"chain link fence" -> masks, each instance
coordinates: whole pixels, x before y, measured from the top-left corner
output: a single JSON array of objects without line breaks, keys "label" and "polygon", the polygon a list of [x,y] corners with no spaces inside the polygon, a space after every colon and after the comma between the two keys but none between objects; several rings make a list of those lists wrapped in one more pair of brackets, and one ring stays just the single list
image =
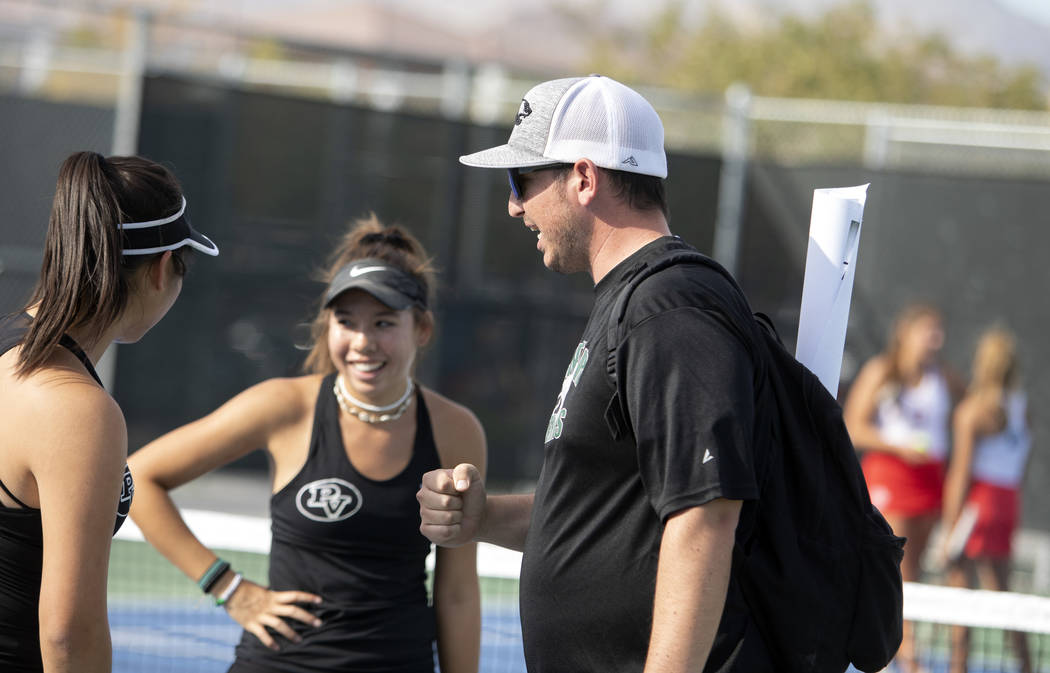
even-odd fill
[{"label": "chain link fence", "polygon": [[[506,183],[498,172],[463,169],[454,157],[504,140],[523,91],[546,75],[508,72],[498,67],[420,61],[281,42],[170,18],[96,13],[73,20],[143,37],[139,65],[111,45],[71,46],[39,24],[34,31],[0,30],[0,108],[5,156],[0,192],[8,214],[0,223],[0,311],[13,310],[26,298],[36,275],[55,175],[61,159],[76,149],[113,149],[122,84],[134,67],[144,68],[137,151],[171,166],[184,184],[194,221],[223,248],[220,258],[197,261],[176,308],[141,344],[120,348],[114,391],[127,412],[132,448],[211,409],[261,378],[295,373],[302,358],[303,324],[312,317],[320,286],[310,278],[350,220],[372,211],[419,234],[441,271],[438,336],[421,362],[420,379],[475,409],[488,429],[492,478],[508,488],[535,478],[540,462],[543,427],[590,305],[588,279],[551,275],[536,260],[533,236],[506,215]],[[860,363],[882,346],[891,316],[910,299],[931,300],[947,313],[949,359],[965,374],[978,330],[996,319],[1019,333],[1036,421],[1036,446],[1026,490],[1026,525],[1050,530],[1050,500],[1036,486],[1050,475],[1050,460],[1039,450],[1050,438],[1044,410],[1050,403],[1041,291],[1050,284],[1041,256],[1050,246],[1044,201],[1050,181],[1050,115],[1035,113],[758,98],[738,89],[729,99],[642,88],[666,120],[673,230],[709,253],[731,236],[738,274],[755,307],[774,316],[784,336],[794,341],[812,189],[871,182],[843,374],[847,383]]]}]

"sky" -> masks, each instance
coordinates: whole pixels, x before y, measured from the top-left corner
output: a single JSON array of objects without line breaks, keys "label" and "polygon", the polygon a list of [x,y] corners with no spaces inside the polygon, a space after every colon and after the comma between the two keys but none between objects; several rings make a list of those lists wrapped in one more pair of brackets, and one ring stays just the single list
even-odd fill
[{"label": "sky", "polygon": [[1012,8],[1035,20],[1042,22],[1050,26],[1050,0],[996,0],[1001,4]]},{"label": "sky", "polygon": [[[448,14],[479,18],[503,11],[503,4],[489,0],[462,0],[455,3],[444,5],[442,11]],[[1008,7],[1034,20],[1050,26],[1050,0],[993,0],[998,4]],[[230,0],[237,2],[243,12],[250,12],[254,10],[282,8],[297,4],[304,5],[323,6],[332,2],[332,0]],[[429,0],[392,0],[394,3],[410,7],[425,8],[430,4]],[[621,3],[615,0],[609,4],[614,7]],[[633,5],[635,0],[629,0],[628,5]]]}]

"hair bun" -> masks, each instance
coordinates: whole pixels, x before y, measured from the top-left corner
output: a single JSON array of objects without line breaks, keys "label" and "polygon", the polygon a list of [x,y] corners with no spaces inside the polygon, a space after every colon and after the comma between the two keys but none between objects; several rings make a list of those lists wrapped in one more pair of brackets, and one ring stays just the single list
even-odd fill
[{"label": "hair bun", "polygon": [[384,244],[392,247],[410,252],[416,252],[415,248],[412,243],[399,229],[391,227],[385,231],[368,233],[361,238],[361,243],[365,245],[375,245]]}]

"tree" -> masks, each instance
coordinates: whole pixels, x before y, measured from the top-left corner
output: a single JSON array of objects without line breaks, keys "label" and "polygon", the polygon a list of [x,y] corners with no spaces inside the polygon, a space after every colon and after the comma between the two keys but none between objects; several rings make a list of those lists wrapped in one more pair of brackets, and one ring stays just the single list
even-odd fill
[{"label": "tree", "polygon": [[866,0],[856,0],[832,8],[812,20],[786,14],[763,28],[745,28],[714,8],[698,23],[686,22],[682,0],[674,0],[640,31],[622,30],[595,38],[587,68],[625,80],[698,92],[723,92],[732,82],[745,82],[758,95],[1025,109],[1047,109],[1048,98],[1045,80],[1035,65],[1005,66],[992,56],[959,54],[942,35],[891,34],[879,28],[872,6]]}]

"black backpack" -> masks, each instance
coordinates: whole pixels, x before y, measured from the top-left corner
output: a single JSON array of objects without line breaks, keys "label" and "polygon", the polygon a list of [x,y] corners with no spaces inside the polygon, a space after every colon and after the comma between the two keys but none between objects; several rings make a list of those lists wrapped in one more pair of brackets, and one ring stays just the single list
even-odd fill
[{"label": "black backpack", "polygon": [[[733,554],[734,572],[756,625],[780,672],[841,673],[850,663],[863,672],[879,671],[891,661],[902,640],[902,581],[900,567],[905,539],[897,536],[871,501],[862,472],[844,423],[840,406],[810,370],[796,360],[783,346],[769,318],[758,312],[744,324],[713,291],[709,296],[711,306],[753,355],[761,384],[756,390],[756,422],[768,427],[768,433],[757,429],[755,451],[770,451],[767,472],[758,475],[760,495],[747,526],[739,526]],[[743,295],[732,276],[718,263],[697,251],[675,249],[641,266],[615,301],[608,332],[608,371],[615,384],[616,349],[625,335],[622,323],[631,294],[649,276],[675,264],[698,264],[718,271]]]}]

